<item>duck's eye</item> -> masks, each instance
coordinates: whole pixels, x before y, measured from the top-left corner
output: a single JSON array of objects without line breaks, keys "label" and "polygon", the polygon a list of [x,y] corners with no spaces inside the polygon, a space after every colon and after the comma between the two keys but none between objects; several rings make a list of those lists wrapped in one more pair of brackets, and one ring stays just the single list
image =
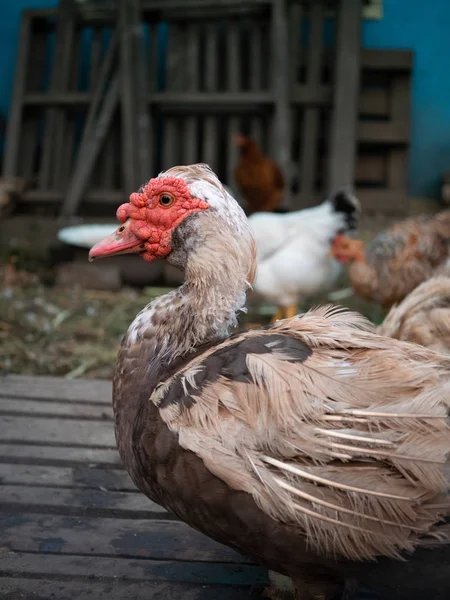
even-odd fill
[{"label": "duck's eye", "polygon": [[171,195],[167,193],[164,193],[160,195],[159,199],[159,203],[162,207],[167,208],[171,206],[175,201],[175,198]]}]

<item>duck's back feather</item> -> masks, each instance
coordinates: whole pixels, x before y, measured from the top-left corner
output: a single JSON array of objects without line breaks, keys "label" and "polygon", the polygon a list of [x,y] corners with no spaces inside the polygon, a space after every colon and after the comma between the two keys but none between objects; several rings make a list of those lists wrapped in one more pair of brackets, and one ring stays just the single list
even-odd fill
[{"label": "duck's back feather", "polygon": [[267,515],[296,529],[317,552],[360,560],[379,555],[395,556],[414,547],[448,509],[445,498],[448,484],[442,471],[450,448],[446,377],[442,357],[430,351],[374,335],[363,318],[335,309],[320,309],[264,329],[252,330],[221,342],[192,359],[159,386],[150,398],[169,429],[177,433],[180,445],[200,457],[208,470],[233,489],[247,492]]}]

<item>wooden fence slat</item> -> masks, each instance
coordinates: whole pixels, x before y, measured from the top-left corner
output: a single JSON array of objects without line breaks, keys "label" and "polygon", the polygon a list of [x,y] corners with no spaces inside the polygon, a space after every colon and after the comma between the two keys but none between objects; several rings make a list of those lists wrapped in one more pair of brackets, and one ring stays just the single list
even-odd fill
[{"label": "wooden fence slat", "polygon": [[386,158],[384,153],[376,154],[359,154],[356,165],[355,178],[356,183],[366,183],[381,185],[386,181]]},{"label": "wooden fence slat", "polygon": [[291,137],[290,118],[289,69],[288,36],[288,23],[287,0],[277,0],[272,3],[271,28],[271,44],[272,62],[271,66],[272,82],[272,92],[274,100],[274,114],[272,125],[270,154],[276,160],[285,176],[287,181],[286,191],[284,200],[289,206],[290,194],[290,183],[287,178],[290,162]]},{"label": "wooden fence slat", "polygon": [[301,40],[303,6],[299,3],[289,3],[288,8],[288,34],[289,56],[289,81],[291,85],[299,83],[299,71],[300,61],[304,59],[302,51]]},{"label": "wooden fence slat", "polygon": [[16,444],[0,443],[0,461],[10,463],[15,465],[19,464],[48,465],[78,465],[82,466],[89,465],[115,466],[120,467],[121,465],[119,456],[117,451],[114,447],[109,449],[101,448],[71,447],[59,447],[40,445],[27,445],[25,442],[21,444]]},{"label": "wooden fence slat", "polygon": [[72,488],[82,488],[105,489],[109,491],[137,492],[136,487],[125,470],[121,469],[101,468],[88,466],[57,466],[27,465],[0,463],[0,478],[2,485],[41,486]]},{"label": "wooden fence slat", "polygon": [[[69,109],[64,111],[64,119],[62,119],[61,124],[55,133],[55,155],[61,156],[59,169],[54,170],[50,184],[54,189],[65,189],[69,180],[72,163],[73,153],[73,146],[75,130],[74,112]],[[71,56],[70,73],[68,81],[68,89],[77,91],[78,86],[81,45],[81,28],[75,28],[74,35],[73,47]]]},{"label": "wooden fence slat", "polygon": [[375,144],[407,144],[410,140],[410,128],[408,122],[395,122],[363,121],[358,124],[357,131],[357,140],[360,142]]},{"label": "wooden fence slat", "polygon": [[176,521],[134,519],[78,517],[54,515],[43,515],[37,520],[32,514],[18,514],[3,512],[0,516],[0,525],[2,533],[2,544],[17,552],[34,552],[62,554],[76,554],[131,557],[170,560],[214,561],[228,563],[253,563],[249,559],[201,534],[184,523]]},{"label": "wooden fence slat", "polygon": [[93,34],[90,51],[89,85],[89,90],[94,90],[99,76],[101,67],[103,62],[102,60],[101,39],[102,31],[100,27],[94,27]]},{"label": "wooden fence slat", "polygon": [[4,397],[0,397],[0,414],[19,415],[29,415],[53,417],[84,418],[102,420],[112,420],[113,416],[112,411],[112,406],[98,404],[94,405],[85,403],[75,403],[71,402],[67,403],[51,402],[47,402],[40,400],[15,399]]},{"label": "wooden fence slat", "polygon": [[110,381],[98,380],[70,380],[58,377],[44,376],[10,375],[0,376],[0,396],[13,397],[30,397],[30,392],[34,398],[62,400],[66,402],[84,402],[98,404],[98,403],[111,405],[112,399],[112,385]]},{"label": "wooden fence slat", "polygon": [[334,94],[329,149],[327,192],[329,194],[344,186],[352,185],[354,178],[356,147],[356,133],[359,87],[361,31],[361,0],[340,0],[336,28],[336,61],[334,71]]},{"label": "wooden fence slat", "polygon": [[[205,35],[206,39],[205,58],[206,62],[205,75],[205,88],[207,92],[213,92],[217,90],[218,82],[218,34],[215,25],[206,25]],[[218,164],[218,128],[217,115],[205,117],[203,125],[203,147],[202,149],[204,162],[210,165],[213,170],[217,170]]]},{"label": "wooden fence slat", "polygon": [[[17,173],[27,178],[35,176],[38,141],[39,126],[42,115],[39,111],[24,111],[22,114],[22,119],[20,147],[20,161],[17,167]],[[48,36],[46,31],[42,26],[37,28],[35,23],[35,27],[31,28],[30,54],[33,68],[29,69],[29,73],[27,79],[27,84],[28,91],[40,92],[43,88],[46,64],[46,56]],[[10,111],[10,119],[15,108],[12,104]],[[6,156],[8,152],[8,148],[6,145]]]},{"label": "wooden fence slat", "polygon": [[[185,67],[186,73],[186,90],[191,91],[198,91],[200,83],[199,73],[200,65],[200,36],[199,26],[193,22],[186,25],[185,35],[186,55],[186,63]],[[186,116],[184,120],[183,151],[183,164],[191,164],[197,162],[198,130],[198,118],[195,116]]]},{"label": "wooden fence slat", "polygon": [[30,31],[31,19],[29,11],[24,11],[21,22],[19,36],[18,54],[16,60],[16,68],[11,105],[7,122],[5,141],[5,150],[3,168],[3,176],[6,177],[17,175],[18,171],[18,160],[19,156],[23,107],[24,100],[28,76],[27,70],[30,44]]},{"label": "wooden fence slat", "polygon": [[[22,574],[26,576],[49,575],[79,577],[88,577],[92,579],[103,578],[109,579],[113,577],[129,581],[137,580],[166,581],[185,583],[196,583],[204,585],[218,584],[227,586],[246,585],[266,582],[266,570],[260,567],[251,565],[241,565],[237,568],[232,564],[192,562],[186,563],[163,561],[139,560],[126,558],[98,557],[94,560],[90,557],[84,556],[55,555],[16,553],[11,552],[2,555],[2,559],[0,563],[0,573],[13,573],[17,575]],[[209,600],[215,600],[215,596],[210,595]]]},{"label": "wooden fence slat", "polygon": [[148,175],[151,162],[150,138],[151,134],[148,110],[148,96],[144,61],[140,4],[139,0],[119,0],[120,56],[121,111],[122,137],[122,157],[123,177],[125,192],[129,194],[140,186]]},{"label": "wooden fence slat", "polygon": [[65,201],[64,200],[62,211],[62,216],[69,217],[75,214],[92,174],[98,155],[105,140],[113,117],[117,109],[119,101],[119,78],[117,74],[114,74],[111,80],[98,116],[97,122],[90,124],[89,129],[85,129],[87,135],[80,146],[76,163],[71,178]]},{"label": "wooden fence slat", "polygon": [[[233,20],[229,22],[227,29],[226,49],[227,57],[227,79],[228,89],[232,92],[240,91],[240,68],[241,64],[240,57],[240,48],[239,21]],[[227,183],[232,189],[236,187],[234,173],[236,165],[238,161],[239,152],[237,147],[233,140],[233,136],[239,133],[240,125],[239,118],[232,116],[228,118],[227,160]]]},{"label": "wooden fence slat", "polygon": [[[317,150],[319,127],[319,108],[312,106],[305,109],[302,135],[301,154],[301,173],[300,177],[302,192],[306,196],[314,194],[317,174]],[[324,25],[323,21],[324,17],[324,8],[322,3],[315,2],[312,6],[310,13],[310,33],[307,64],[306,79],[308,85],[315,86],[320,86],[322,62],[323,32]]]},{"label": "wooden fence slat", "polygon": [[30,417],[3,416],[0,422],[0,438],[5,442],[33,443],[71,445],[83,445],[97,447],[115,448],[114,425],[110,422],[104,422],[80,420],[60,421],[56,427],[53,419]]},{"label": "wooden fence slat", "polygon": [[[71,58],[75,31],[75,5],[73,0],[61,0],[58,6],[57,15],[55,41],[50,87],[50,92],[60,92],[66,90],[69,82]],[[59,172],[61,156],[60,151],[60,144],[55,144],[55,137],[61,136],[61,131],[64,127],[65,113],[60,107],[53,106],[46,112],[41,161],[39,173],[39,185],[42,189],[55,187],[51,175]]]},{"label": "wooden fence slat", "polygon": [[[185,81],[185,64],[186,60],[185,51],[185,40],[182,25],[178,22],[174,22],[169,25],[169,31],[166,61],[166,65],[167,90],[180,97]],[[164,115],[163,133],[164,131],[163,141],[162,168],[167,169],[174,166],[179,163],[179,124],[173,115]]]},{"label": "wooden fence slat", "polygon": [[[250,31],[250,89],[256,91],[262,89],[262,42],[261,25],[259,21],[256,21],[253,25]],[[255,116],[251,118],[251,135],[258,145],[262,148],[263,146],[263,123],[260,116]]]}]

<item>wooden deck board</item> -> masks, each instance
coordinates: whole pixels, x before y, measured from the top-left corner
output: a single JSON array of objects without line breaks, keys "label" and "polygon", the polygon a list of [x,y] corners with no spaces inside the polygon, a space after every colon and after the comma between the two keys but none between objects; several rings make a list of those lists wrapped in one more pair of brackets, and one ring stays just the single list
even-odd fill
[{"label": "wooden deck board", "polygon": [[0,529],[2,536],[0,547],[0,598],[27,600],[49,598],[56,600],[167,600],[177,598],[185,600],[243,600],[249,597],[250,586],[266,582],[266,571],[234,551],[211,540],[186,525],[138,492],[121,464],[115,445],[111,405],[111,383],[102,381],[75,381],[49,377],[0,376]]}]

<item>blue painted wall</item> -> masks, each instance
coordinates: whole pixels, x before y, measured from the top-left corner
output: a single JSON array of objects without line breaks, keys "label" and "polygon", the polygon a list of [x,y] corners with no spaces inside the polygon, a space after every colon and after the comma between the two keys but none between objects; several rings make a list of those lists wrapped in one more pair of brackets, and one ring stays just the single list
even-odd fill
[{"label": "blue painted wall", "polygon": [[[415,55],[413,83],[412,140],[410,163],[410,191],[411,195],[437,196],[439,192],[439,183],[442,172],[450,169],[450,49],[448,33],[450,29],[450,0],[436,0],[424,4],[422,0],[384,0],[384,15],[382,20],[365,22],[363,28],[363,42],[366,47],[412,49]],[[21,9],[26,8],[49,7],[57,4],[57,0],[2,0],[0,11],[0,109],[4,114],[8,110],[13,78]]]}]

